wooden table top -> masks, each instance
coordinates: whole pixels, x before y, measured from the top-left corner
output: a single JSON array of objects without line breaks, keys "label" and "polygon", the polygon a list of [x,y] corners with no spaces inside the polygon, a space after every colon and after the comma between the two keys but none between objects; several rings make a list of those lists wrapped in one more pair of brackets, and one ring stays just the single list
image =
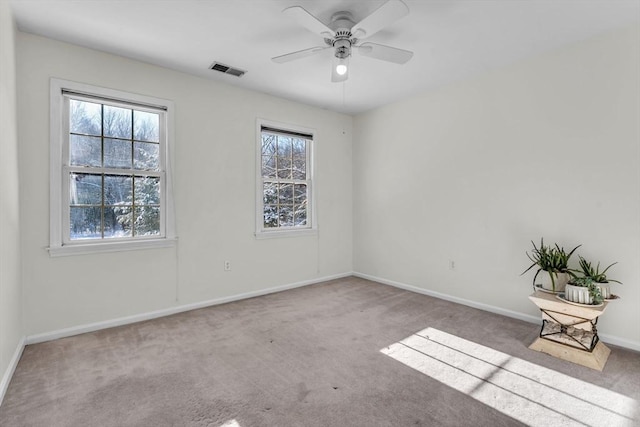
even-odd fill
[{"label": "wooden table top", "polygon": [[602,314],[605,310],[608,304],[607,300],[600,306],[576,305],[565,301],[559,298],[558,295],[538,290],[529,296],[529,299],[541,309],[542,309],[565,314],[571,316],[575,316],[587,319],[594,319]]}]

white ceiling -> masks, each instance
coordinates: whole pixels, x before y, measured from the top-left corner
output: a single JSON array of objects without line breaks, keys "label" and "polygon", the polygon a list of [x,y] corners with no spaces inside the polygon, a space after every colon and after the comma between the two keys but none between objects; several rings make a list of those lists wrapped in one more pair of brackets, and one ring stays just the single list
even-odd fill
[{"label": "white ceiling", "polygon": [[[441,85],[448,83],[618,27],[640,21],[640,0],[404,0],[411,13],[366,40],[414,51],[414,57],[404,66],[357,55],[352,56],[349,80],[345,84],[330,82],[331,51],[283,64],[272,63],[271,57],[323,44],[321,38],[293,22],[281,12],[286,7],[300,5],[327,24],[335,11],[348,10],[359,21],[381,6],[384,0],[10,0],[20,30],[132,58],[238,86],[341,112],[359,113]],[[215,61],[249,71],[241,79],[207,69]]]}]

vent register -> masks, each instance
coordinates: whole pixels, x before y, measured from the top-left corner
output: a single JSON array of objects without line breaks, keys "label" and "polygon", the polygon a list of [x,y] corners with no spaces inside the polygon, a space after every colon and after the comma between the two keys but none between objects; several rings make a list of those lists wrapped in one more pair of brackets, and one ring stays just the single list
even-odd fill
[{"label": "vent register", "polygon": [[209,68],[209,69],[220,72],[225,74],[229,74],[234,76],[239,77],[243,76],[246,72],[246,71],[236,68],[234,68],[224,64],[218,62],[214,62]]}]

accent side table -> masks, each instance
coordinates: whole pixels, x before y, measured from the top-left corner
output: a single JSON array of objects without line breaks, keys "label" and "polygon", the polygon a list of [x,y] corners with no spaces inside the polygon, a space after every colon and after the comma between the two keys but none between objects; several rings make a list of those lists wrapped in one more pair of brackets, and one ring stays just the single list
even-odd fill
[{"label": "accent side table", "polygon": [[541,310],[542,324],[539,336],[528,348],[545,353],[561,359],[597,370],[602,371],[610,353],[610,349],[599,340],[596,327],[599,316],[603,314],[608,304],[606,301],[600,306],[577,305],[562,301],[554,294],[540,291],[536,291],[528,297]]}]

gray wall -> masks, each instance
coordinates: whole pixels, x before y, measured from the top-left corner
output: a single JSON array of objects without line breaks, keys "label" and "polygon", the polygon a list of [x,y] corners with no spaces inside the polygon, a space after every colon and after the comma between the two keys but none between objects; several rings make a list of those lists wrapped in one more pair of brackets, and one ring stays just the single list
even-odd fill
[{"label": "gray wall", "polygon": [[9,378],[8,369],[17,350],[21,349],[21,342],[23,334],[22,323],[22,307],[20,277],[20,231],[18,153],[18,146],[16,112],[15,55],[14,42],[15,28],[8,1],[0,1],[0,401]]},{"label": "gray wall", "polygon": [[[18,33],[18,118],[21,142],[19,155],[21,182],[22,241],[25,259],[29,260],[23,271],[26,335],[34,335],[199,302],[247,294],[279,286],[350,273],[352,268],[351,117],[315,108],[131,60],[25,33]],[[51,258],[46,250],[49,237],[49,85],[52,77],[168,99],[174,101],[176,139],[173,143],[173,189],[176,210],[178,247],[172,248]],[[311,236],[255,240],[256,160],[256,118],[288,123],[316,130],[316,183],[318,234]],[[231,260],[232,271],[224,272],[224,260]]]},{"label": "gray wall", "polygon": [[606,265],[618,260],[609,277],[623,281],[612,290],[623,298],[609,305],[597,328],[614,341],[640,350],[640,135],[640,29],[636,26],[610,33],[358,116],[354,123],[354,270],[365,275],[529,316],[540,316],[530,300],[532,274],[518,276],[529,264],[525,252],[543,236],[547,243],[557,242],[567,249],[582,243],[579,254]]}]

